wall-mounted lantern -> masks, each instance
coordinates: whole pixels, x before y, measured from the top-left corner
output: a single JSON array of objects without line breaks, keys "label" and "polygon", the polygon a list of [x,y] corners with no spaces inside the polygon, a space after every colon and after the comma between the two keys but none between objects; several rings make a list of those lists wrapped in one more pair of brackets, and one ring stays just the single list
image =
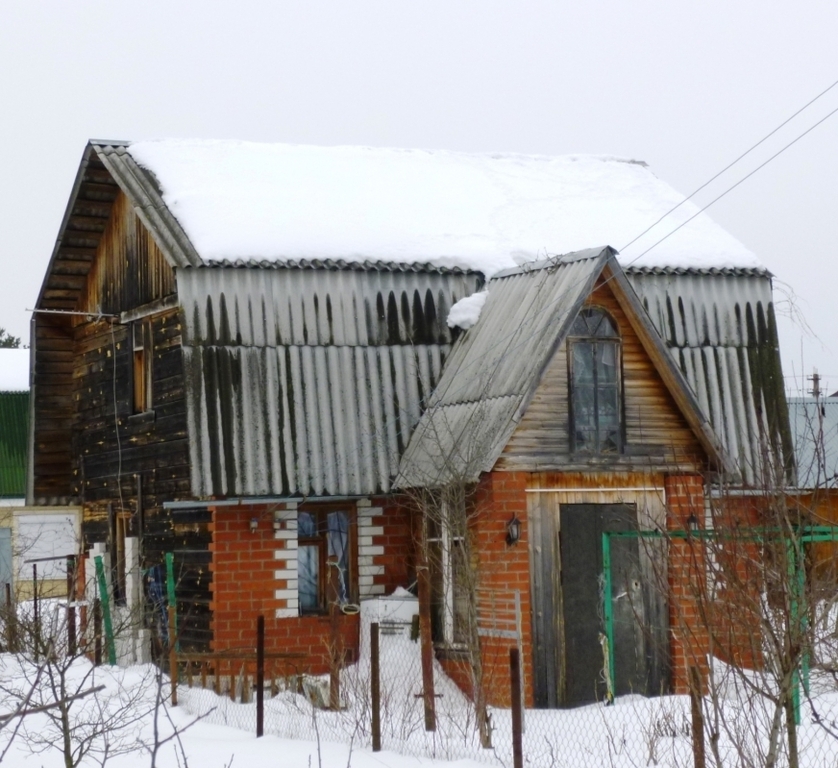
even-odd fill
[{"label": "wall-mounted lantern", "polygon": [[258,528],[258,518],[256,517],[252,517],[250,521],[250,529],[251,533],[256,533]]},{"label": "wall-mounted lantern", "polygon": [[513,515],[512,519],[508,521],[506,526],[507,530],[506,543],[511,546],[512,545],[517,544],[520,539],[521,529],[521,522],[517,517],[517,515]]},{"label": "wall-mounted lantern", "polygon": [[697,517],[694,513],[691,513],[687,520],[687,525],[689,533],[694,533],[699,531],[699,521]]}]

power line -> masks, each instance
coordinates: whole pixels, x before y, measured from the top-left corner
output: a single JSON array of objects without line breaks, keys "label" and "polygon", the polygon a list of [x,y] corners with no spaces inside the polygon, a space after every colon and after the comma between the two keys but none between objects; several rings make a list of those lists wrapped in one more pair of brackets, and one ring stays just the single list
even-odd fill
[{"label": "power line", "polygon": [[629,266],[673,235],[683,227],[724,197],[784,152],[837,112],[837,107],[819,120],[809,128],[775,153],[745,176],[727,189],[659,240],[624,265]]},{"label": "power line", "polygon": [[652,224],[620,249],[624,250],[642,237],[675,211],[744,158],[762,144],[810,106],[831,90],[838,84],[837,80],[808,102],[733,161],[696,189],[692,193],[666,212]]},{"label": "power line", "polygon": [[[674,234],[695,218],[732,191],[745,181],[767,165],[838,111],[837,107],[811,126],[723,192],[681,224],[630,261],[620,267],[624,269],[635,262]],[[513,346],[512,340],[521,330],[520,326],[504,338],[499,339],[497,343],[487,350],[487,354],[499,348],[506,341],[508,346],[496,362],[498,366],[511,351]],[[728,166],[730,167],[776,132],[807,107],[838,84],[837,81],[799,110],[757,144]],[[557,297],[525,321],[531,323],[542,313],[552,309],[561,301],[561,297]],[[717,174],[690,196],[691,197],[725,172],[727,168]],[[447,397],[452,394],[456,395],[456,391],[451,391],[452,381],[441,397]],[[436,405],[428,408],[425,413],[445,406],[439,400]],[[652,227],[650,227],[631,241],[633,243]],[[518,343],[523,343],[528,337],[524,336],[519,339]],[[461,434],[458,438],[455,438],[455,444],[465,435]],[[465,382],[459,387],[462,389],[471,382]],[[668,216],[671,211],[663,215],[659,221]],[[688,200],[688,196],[676,208]],[[473,412],[466,423],[474,416]],[[462,373],[462,366],[457,373]],[[610,281],[610,276],[605,282]]]},{"label": "power line", "polygon": [[[732,185],[692,216],[630,261],[625,264],[621,264],[621,268],[625,269],[677,232],[684,226],[721,199],[788,149],[837,112],[837,107],[779,150],[741,179]],[[518,326],[509,335],[499,337],[494,345],[488,348],[482,360],[472,362],[457,369],[460,375],[469,368],[483,362],[484,358],[505,344],[506,348],[494,362],[498,368],[516,345],[524,343],[528,338],[534,335],[534,331],[525,336],[521,333],[525,324],[533,324],[541,314],[553,310],[562,300],[561,296],[550,301],[543,307],[525,320],[523,325]],[[459,392],[471,385],[471,381],[464,381],[455,388],[453,379],[444,392],[435,398],[437,402],[428,406],[422,414],[422,418],[436,410],[452,403],[450,399],[446,404],[441,403],[441,398],[456,397]],[[836,82],[798,111],[764,138],[766,139],[775,133],[804,109],[838,84],[837,80]],[[724,170],[717,174],[695,192],[705,187],[724,172]],[[458,445],[464,434],[455,437],[454,445]],[[467,425],[475,415],[473,412],[467,420]],[[676,208],[685,202],[690,198],[685,198]],[[490,376],[489,382],[494,378],[494,371]],[[752,150],[748,150],[742,157],[748,154]],[[630,242],[635,242],[642,234]],[[609,277],[604,284],[614,278]],[[355,453],[359,452],[361,448],[356,448]],[[764,139],[751,149],[757,147]],[[570,288],[579,286],[568,286]],[[651,227],[644,231],[648,231]]]}]

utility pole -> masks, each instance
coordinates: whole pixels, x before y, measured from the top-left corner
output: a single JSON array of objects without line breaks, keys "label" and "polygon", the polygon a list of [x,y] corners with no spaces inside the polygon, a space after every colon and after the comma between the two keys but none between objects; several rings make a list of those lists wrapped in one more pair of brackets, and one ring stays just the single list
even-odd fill
[{"label": "utility pole", "polygon": [[814,367],[812,376],[806,378],[812,382],[812,388],[810,392],[816,401],[819,401],[820,397],[820,382],[821,378],[816,369]]}]

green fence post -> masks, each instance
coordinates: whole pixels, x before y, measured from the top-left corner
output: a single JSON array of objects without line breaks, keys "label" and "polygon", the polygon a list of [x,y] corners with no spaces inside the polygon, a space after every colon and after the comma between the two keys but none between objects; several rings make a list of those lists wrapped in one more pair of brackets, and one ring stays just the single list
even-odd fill
[{"label": "green fence post", "polygon": [[[804,647],[801,660],[802,682],[804,693],[808,696],[810,692],[810,680],[809,647],[808,641]],[[795,563],[797,578],[796,584],[800,600],[805,602],[805,566],[802,565],[801,558],[796,558]],[[800,620],[801,624],[800,629],[802,637],[806,637],[808,625],[808,612],[804,603],[804,608],[800,612]]]},{"label": "green fence post", "polygon": [[169,631],[175,639],[175,650],[180,654],[180,641],[177,634],[177,599],[175,596],[175,556],[170,552],[166,552],[166,593],[169,598],[169,604],[175,607],[175,626],[169,627]]},{"label": "green fence post", "polygon": [[[787,539],[786,544],[787,570],[790,592],[790,634],[799,636],[800,629],[798,583],[798,573],[797,560],[793,542]],[[795,725],[801,725],[800,676],[799,671],[796,667],[792,674],[792,700]]]},{"label": "green fence post", "polygon": [[607,645],[606,651],[609,677],[607,696],[609,702],[613,702],[614,697],[615,675],[614,638],[612,592],[611,551],[611,537],[609,532],[602,532],[602,552],[604,577],[603,594],[603,615],[605,626],[605,634]]},{"label": "green fence post", "polygon": [[180,645],[178,637],[175,586],[174,574],[173,553],[170,552],[165,554],[166,571],[167,587],[168,605],[175,607],[174,617],[175,616],[174,626],[169,628],[172,635],[175,639],[175,648],[178,653],[180,652]]},{"label": "green fence post", "polygon": [[109,596],[107,586],[102,556],[95,556],[95,567],[102,609],[103,621],[108,652],[108,660],[110,665],[116,665],[117,661],[115,647],[113,628],[110,610]]}]

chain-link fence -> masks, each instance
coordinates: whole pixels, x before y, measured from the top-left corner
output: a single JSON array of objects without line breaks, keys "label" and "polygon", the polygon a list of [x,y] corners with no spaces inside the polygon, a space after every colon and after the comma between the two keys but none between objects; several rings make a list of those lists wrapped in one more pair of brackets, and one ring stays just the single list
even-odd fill
[{"label": "chain-link fence", "polygon": [[[775,682],[777,670],[746,671],[712,659],[708,666],[696,671],[693,695],[650,696],[618,693],[611,704],[603,700],[568,708],[522,710],[521,751],[524,765],[544,768],[672,766],[833,766],[838,756],[838,671],[819,661],[808,670],[797,712],[780,702]],[[488,727],[481,729],[480,697],[474,695],[473,669],[464,649],[432,660],[433,731],[427,730],[428,671],[424,669],[417,622],[409,616],[383,618],[367,610],[362,614],[360,659],[333,674],[311,675],[298,658],[266,654],[264,678],[264,732],[286,738],[349,743],[355,748],[371,749],[375,742],[374,703],[378,700],[380,747],[387,750],[409,755],[514,765],[513,708],[486,706]],[[179,704],[205,720],[256,732],[257,725],[255,654],[251,651],[238,654],[180,658]],[[505,668],[495,667],[491,684],[496,694],[520,686],[507,660],[515,645],[507,643]],[[370,641],[373,621],[379,627],[379,696],[375,696],[373,655]],[[790,759],[790,729],[797,757]],[[603,677],[608,655],[601,652]]]}]

